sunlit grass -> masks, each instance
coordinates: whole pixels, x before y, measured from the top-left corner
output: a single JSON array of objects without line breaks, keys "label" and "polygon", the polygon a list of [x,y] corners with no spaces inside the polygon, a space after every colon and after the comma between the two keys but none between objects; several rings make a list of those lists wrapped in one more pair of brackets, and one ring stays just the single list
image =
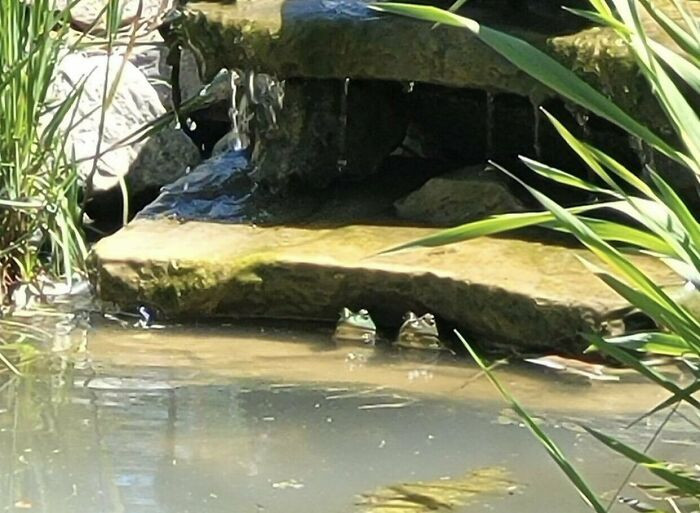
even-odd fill
[{"label": "sunlit grass", "polygon": [[[606,339],[595,333],[583,334],[594,348],[628,366],[670,392],[671,396],[651,410],[647,415],[666,410],[668,419],[684,401],[700,414],[700,404],[692,395],[700,390],[700,372],[695,364],[700,355],[700,226],[690,210],[653,165],[646,165],[647,182],[639,178],[641,169],[631,169],[600,150],[575,137],[560,121],[545,112],[550,122],[596,177],[596,183],[522,156],[521,161],[535,173],[560,184],[593,192],[607,200],[595,205],[566,208],[499,166],[500,170],[524,186],[544,207],[544,212],[499,215],[443,231],[404,244],[391,250],[441,245],[534,225],[572,233],[597,258],[581,262],[615,291],[654,320],[658,329]],[[565,98],[626,130],[628,134],[680,164],[697,179],[700,175],[700,120],[692,105],[700,91],[700,27],[688,4],[680,0],[670,2],[682,22],[676,22],[652,0],[590,0],[592,10],[574,12],[614,30],[629,48],[675,134],[673,138],[662,137],[580,79],[580,77],[528,43],[451,12],[428,6],[391,3],[373,4],[377,10],[463,28],[514,64]],[[675,493],[700,506],[700,478],[664,461],[658,461],[608,436],[588,429],[596,439],[666,482]],[[499,391],[521,417],[593,509],[600,513],[609,509],[591,489],[549,437],[535,425],[528,414],[494,376],[471,346],[463,339],[467,349]],[[628,257],[630,253],[645,253],[667,264],[687,286],[672,291],[660,287]],[[692,379],[690,385],[680,386],[644,363],[640,356],[651,351],[684,359]],[[678,46],[679,50],[669,48],[648,37],[641,20],[640,8],[645,11]],[[627,224],[589,216],[597,210],[610,209],[635,221]],[[673,511],[680,511],[670,495],[667,502]]]},{"label": "sunlit grass", "polygon": [[[76,168],[65,148],[65,138],[59,135],[58,128],[81,92],[80,86],[76,88],[63,105],[53,106],[48,103],[51,81],[62,52],[67,50],[63,42],[68,26],[68,11],[54,12],[49,0],[36,0],[31,7],[15,0],[0,0],[0,96],[0,263],[1,293],[11,282],[30,280],[42,271],[70,277],[76,269],[81,269],[87,253],[80,224],[79,187]],[[51,107],[54,115],[49,119],[43,116]]]}]

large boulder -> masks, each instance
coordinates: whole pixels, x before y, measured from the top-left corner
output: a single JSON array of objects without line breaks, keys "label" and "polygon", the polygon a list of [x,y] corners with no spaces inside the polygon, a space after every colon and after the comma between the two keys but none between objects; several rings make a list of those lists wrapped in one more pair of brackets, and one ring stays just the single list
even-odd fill
[{"label": "large boulder", "polygon": [[[319,78],[412,81],[462,88],[486,89],[540,99],[552,95],[551,91],[515,67],[466,30],[443,26],[432,29],[430,24],[398,16],[383,15],[369,8],[367,0],[257,0],[228,3],[188,1],[183,22],[190,41],[197,44],[208,75],[223,67],[253,69],[276,75],[280,78]],[[624,42],[611,29],[585,26],[585,20],[570,13],[561,14],[561,3],[579,7],[586,2],[549,0],[510,1],[484,0],[466,3],[460,12],[487,25],[524,39],[541,49],[614,98],[622,107],[658,127],[667,127],[665,118]],[[645,28],[653,38],[664,37],[654,20],[644,18]],[[658,3],[670,17],[678,16],[670,1]],[[699,2],[688,2],[694,12],[700,12]]]},{"label": "large boulder", "polygon": [[[72,112],[64,120],[62,128],[66,129],[72,118],[77,121],[67,133],[67,149],[77,157],[79,175],[88,188],[95,192],[106,191],[117,187],[120,179],[124,178],[129,191],[134,194],[169,183],[183,175],[189,167],[197,164],[200,158],[198,149],[182,131],[171,127],[166,127],[143,140],[122,144],[125,140],[166,113],[157,93],[142,73],[131,63],[121,56],[91,55],[72,53],[62,57],[51,87],[50,98],[57,103],[69,97],[78,84],[84,80],[84,88]],[[103,129],[100,133],[103,93],[108,69],[109,73],[108,89],[118,75],[120,80],[111,103],[105,112]],[[93,158],[99,149],[100,155],[93,168]],[[47,124],[53,114],[51,110],[45,115]]]},{"label": "large boulder", "polygon": [[[120,28],[135,25],[140,28],[151,27],[159,25],[165,15],[174,4],[173,0],[119,0],[119,7],[120,18],[116,25]],[[106,29],[106,10],[109,0],[80,0],[76,2],[69,0],[55,0],[54,5],[56,9],[64,9],[70,6],[70,22],[74,28],[83,32],[104,33]]]}]

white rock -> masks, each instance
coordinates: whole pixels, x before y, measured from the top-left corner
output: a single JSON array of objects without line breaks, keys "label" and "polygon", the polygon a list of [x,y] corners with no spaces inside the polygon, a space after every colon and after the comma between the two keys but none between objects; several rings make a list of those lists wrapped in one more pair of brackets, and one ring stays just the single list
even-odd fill
[{"label": "white rock", "polygon": [[166,109],[172,109],[172,100],[171,93],[172,89],[170,84],[171,68],[166,62],[169,51],[162,37],[156,30],[138,37],[138,42],[128,56],[129,61],[137,67],[146,77],[151,85],[156,91],[162,103]]},{"label": "white rock", "polygon": [[[87,55],[75,53],[64,56],[61,60],[49,94],[51,99],[58,102],[68,97],[84,76],[88,76],[81,96],[75,108],[76,125],[68,133],[69,151],[73,151],[79,163],[79,175],[87,182],[93,168],[93,158],[99,145],[100,152],[113,148],[121,141],[141,127],[163,115],[165,110],[156,92],[147,79],[136,67],[121,56]],[[196,165],[199,160],[199,152],[194,144],[183,132],[167,127],[146,140],[111,150],[99,157],[92,182],[95,191],[108,190],[118,185],[120,177],[125,177],[127,185],[132,193],[171,182],[184,174],[188,166]],[[100,142],[99,133],[103,92],[109,62],[108,90],[123,67],[114,98],[105,115],[105,125]],[[71,115],[64,119],[62,129],[66,128]]]}]

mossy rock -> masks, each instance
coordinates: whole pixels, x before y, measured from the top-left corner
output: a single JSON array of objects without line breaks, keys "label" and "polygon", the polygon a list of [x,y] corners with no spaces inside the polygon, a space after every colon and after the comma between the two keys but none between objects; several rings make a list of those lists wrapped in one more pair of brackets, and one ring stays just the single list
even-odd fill
[{"label": "mossy rock", "polygon": [[[578,334],[589,329],[602,330],[610,315],[617,312],[627,304],[581,264],[578,257],[592,258],[588,252],[532,242],[499,238],[482,238],[446,247],[382,255],[379,251],[430,233],[431,229],[353,225],[336,228],[259,227],[244,225],[192,222],[181,223],[165,219],[137,221],[97,244],[94,251],[95,281],[100,298],[129,308],[143,303],[151,305],[167,317],[183,319],[259,317],[335,321],[339,308],[368,308],[379,325],[396,330],[405,311],[434,312],[443,327],[451,325],[480,340],[505,343],[525,348],[547,347],[559,350],[581,350],[583,343]],[[650,258],[639,258],[637,262],[661,284],[673,282],[673,275],[666,267]]]}]

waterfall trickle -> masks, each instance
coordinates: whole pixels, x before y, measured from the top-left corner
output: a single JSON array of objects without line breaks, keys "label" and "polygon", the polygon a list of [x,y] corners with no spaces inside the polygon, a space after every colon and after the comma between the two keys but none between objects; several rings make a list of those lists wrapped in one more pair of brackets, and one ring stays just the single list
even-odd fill
[{"label": "waterfall trickle", "polygon": [[541,160],[542,156],[542,152],[540,136],[541,120],[541,116],[540,105],[534,102],[532,103],[533,109],[533,148],[535,156],[537,160]]},{"label": "waterfall trickle", "polygon": [[542,106],[546,98],[542,93],[536,93],[534,92],[529,95],[529,100],[532,107],[533,117],[533,149],[536,160],[542,160],[541,132],[542,113]]},{"label": "waterfall trickle", "polygon": [[495,96],[491,91],[486,91],[486,158],[493,158],[493,134],[494,126],[495,104]]},{"label": "waterfall trickle", "polygon": [[240,95],[240,101],[238,98],[238,88],[241,81],[241,75],[236,70],[231,70],[230,75],[230,79],[231,101],[228,113],[231,124],[231,128],[228,139],[228,149],[239,151],[249,147],[250,142],[248,130],[247,105],[247,97],[244,93]]},{"label": "waterfall trickle", "polygon": [[347,136],[348,114],[348,97],[350,81],[350,77],[347,77],[343,80],[340,101],[339,130],[339,143],[337,165],[337,169],[339,173],[344,172],[347,167]]},{"label": "waterfall trickle", "polygon": [[142,218],[157,217],[172,217],[178,219],[207,219],[234,222],[263,220],[267,214],[254,204],[254,195],[257,185],[250,177],[251,161],[250,151],[257,134],[277,128],[278,111],[282,108],[284,93],[284,83],[269,75],[241,70],[221,70],[212,82],[200,90],[197,101],[204,107],[225,100],[230,102],[228,113],[232,129],[214,146],[212,157],[184,176],[163,188],[158,198],[137,215]]}]

